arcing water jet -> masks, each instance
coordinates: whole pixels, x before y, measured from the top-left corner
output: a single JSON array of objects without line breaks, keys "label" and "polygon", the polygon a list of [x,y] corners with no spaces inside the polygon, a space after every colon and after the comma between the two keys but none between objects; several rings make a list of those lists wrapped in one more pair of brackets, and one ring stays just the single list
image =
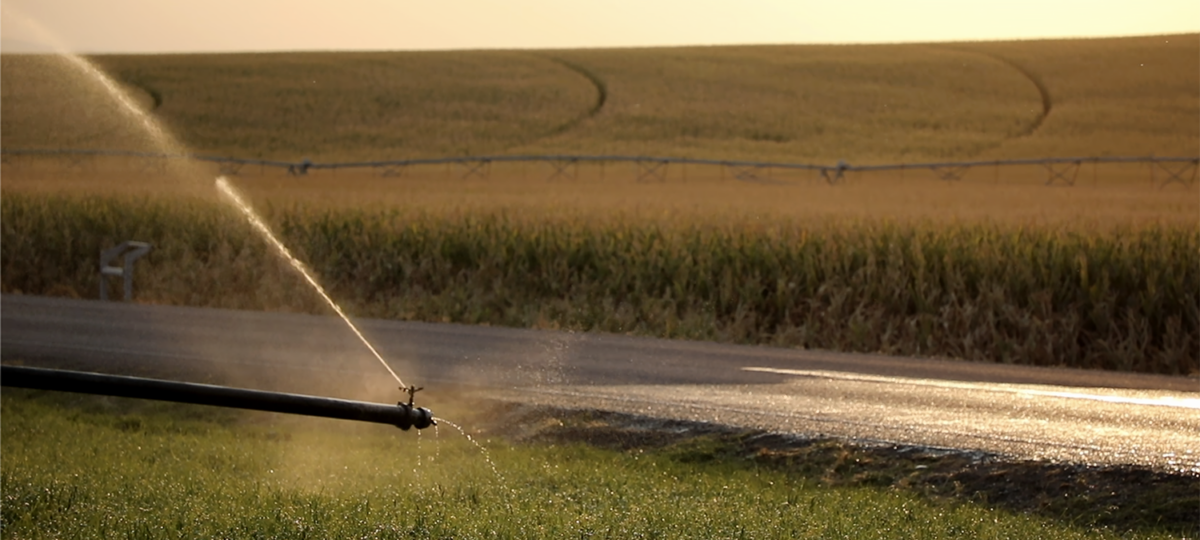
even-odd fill
[{"label": "arcing water jet", "polygon": [[224,176],[217,178],[215,183],[217,188],[224,196],[242,212],[252,226],[276,249],[277,253],[302,275],[305,279],[348,326],[399,384],[401,388],[409,393],[410,398],[417,389],[405,385],[401,379],[390,367],[378,352],[326,292],[322,286],[318,283],[304,264],[293,256],[287,248],[276,236]]}]

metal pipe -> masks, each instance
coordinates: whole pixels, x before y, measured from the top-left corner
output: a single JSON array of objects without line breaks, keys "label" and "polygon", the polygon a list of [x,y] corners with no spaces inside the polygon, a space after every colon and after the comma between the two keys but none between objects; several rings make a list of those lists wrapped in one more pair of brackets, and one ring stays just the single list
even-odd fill
[{"label": "metal pipe", "polygon": [[[746,166],[814,170],[835,169],[837,165],[826,165],[778,162],[764,162],[668,157],[613,155],[495,155],[349,162],[327,163],[308,163],[307,169],[368,168],[374,167],[484,162],[574,161],[581,162],[664,162],[701,165]],[[854,166],[849,164],[844,170],[853,171],[877,171],[935,167],[1007,165],[1033,165],[1049,163],[1061,164],[1080,161],[1094,163],[1200,163],[1200,156],[1107,156],[1077,156],[1075,157],[1014,159],[1005,160],[909,163]],[[299,163],[193,154],[174,154],[113,150],[66,149],[15,149],[1,148],[0,155],[41,155],[123,156],[173,159],[190,159],[210,162],[297,168],[303,166],[304,162]]]},{"label": "metal pipe", "polygon": [[429,409],[399,402],[396,406],[323,397],[235,388],[212,385],[83,372],[3,365],[0,369],[0,385],[25,388],[92,394],[207,405],[341,419],[395,425],[404,431],[412,427],[422,429],[436,424]]}]

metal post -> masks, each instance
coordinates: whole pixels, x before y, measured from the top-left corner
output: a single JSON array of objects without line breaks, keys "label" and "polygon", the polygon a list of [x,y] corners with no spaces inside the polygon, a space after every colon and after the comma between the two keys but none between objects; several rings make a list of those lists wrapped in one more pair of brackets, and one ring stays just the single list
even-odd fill
[{"label": "metal post", "polygon": [[952,164],[944,164],[942,165],[932,165],[928,168],[942,180],[948,182],[957,181],[961,181],[964,176],[970,169],[970,165]]},{"label": "metal post", "polygon": [[1161,168],[1166,174],[1166,178],[1159,188],[1164,188],[1169,184],[1177,182],[1186,187],[1190,186],[1195,180],[1197,176],[1197,171],[1200,166],[1200,160],[1195,160],[1184,163],[1175,169],[1173,169],[1163,162],[1156,162],[1151,164],[1152,175],[1156,168]]},{"label": "metal post", "polygon": [[1082,161],[1075,161],[1063,164],[1061,168],[1055,169],[1055,162],[1049,162],[1042,164],[1048,170],[1048,180],[1045,185],[1053,185],[1056,181],[1061,180],[1067,187],[1074,186]]},{"label": "metal post", "polygon": [[578,179],[578,160],[574,158],[566,159],[553,159],[548,161],[554,170],[546,181],[553,181],[559,178],[572,179]]},{"label": "metal post", "polygon": [[459,162],[464,166],[465,170],[462,179],[468,179],[473,176],[477,176],[482,179],[487,179],[490,168],[491,160],[466,160]]},{"label": "metal post", "polygon": [[851,167],[843,160],[839,160],[838,164],[834,168],[824,167],[820,168],[820,174],[829,185],[834,185],[845,180],[845,171]]},{"label": "metal post", "polygon": [[[101,252],[100,259],[100,300],[108,300],[106,276],[122,276],[124,284],[124,301],[132,301],[133,275],[134,262],[149,252],[152,246],[148,243],[135,241],[126,241],[113,248]],[[111,261],[124,254],[124,263],[123,267],[110,266]]]},{"label": "metal post", "polygon": [[222,161],[218,163],[219,174],[226,176],[238,176],[244,163],[232,161]]}]

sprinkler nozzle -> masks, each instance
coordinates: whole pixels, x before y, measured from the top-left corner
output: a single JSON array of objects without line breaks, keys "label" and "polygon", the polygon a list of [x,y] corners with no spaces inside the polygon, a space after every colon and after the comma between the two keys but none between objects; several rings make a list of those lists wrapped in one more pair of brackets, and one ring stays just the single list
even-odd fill
[{"label": "sprinkler nozzle", "polygon": [[401,421],[395,424],[403,430],[407,430],[411,427],[415,427],[418,429],[423,429],[437,424],[430,409],[422,407],[415,407],[414,402],[415,393],[423,389],[423,387],[411,386],[407,387],[401,387],[401,390],[408,394],[408,404],[401,402],[397,404],[403,411]]},{"label": "sprinkler nozzle", "polygon": [[399,421],[395,424],[402,430],[407,430],[414,426],[417,429],[423,429],[437,424],[430,409],[422,407],[415,407],[410,404],[398,403],[398,406],[402,411]]}]

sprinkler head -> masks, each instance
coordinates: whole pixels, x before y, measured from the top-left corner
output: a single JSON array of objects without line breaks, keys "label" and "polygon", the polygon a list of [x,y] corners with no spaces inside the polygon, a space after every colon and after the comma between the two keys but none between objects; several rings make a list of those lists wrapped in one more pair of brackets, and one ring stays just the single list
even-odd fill
[{"label": "sprinkler head", "polygon": [[403,430],[407,430],[411,427],[415,427],[420,430],[437,424],[430,409],[421,407],[415,407],[414,402],[415,393],[423,389],[422,387],[410,386],[408,387],[401,387],[401,390],[408,394],[408,404],[401,402],[396,405],[402,410],[400,420],[396,425]]}]

